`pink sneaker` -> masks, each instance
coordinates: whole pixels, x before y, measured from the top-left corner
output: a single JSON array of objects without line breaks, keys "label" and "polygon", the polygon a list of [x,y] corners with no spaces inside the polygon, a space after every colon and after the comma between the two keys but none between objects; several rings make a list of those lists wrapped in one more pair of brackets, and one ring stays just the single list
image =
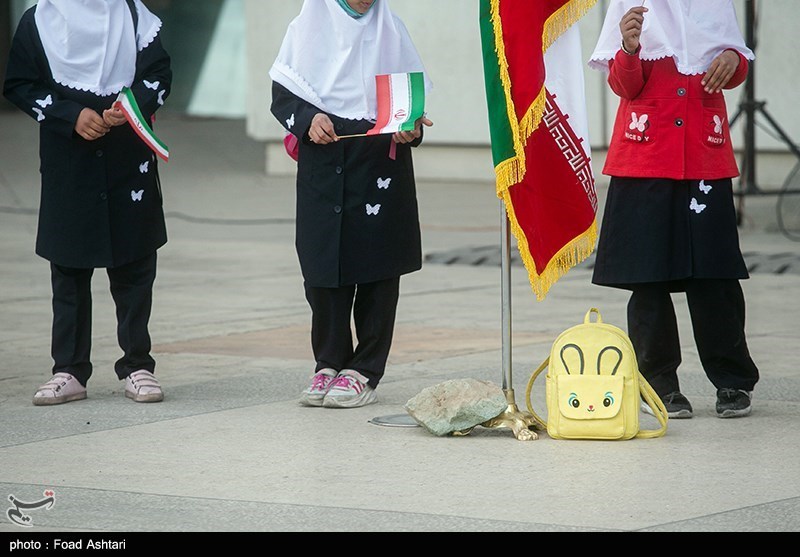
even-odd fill
[{"label": "pink sneaker", "polygon": [[329,368],[324,368],[313,375],[310,386],[301,392],[300,405],[307,406],[319,407],[323,405],[323,400],[337,374],[336,370]]},{"label": "pink sneaker", "polygon": [[33,398],[33,404],[36,406],[44,406],[55,405],[85,399],[87,398],[87,390],[73,375],[64,372],[60,372],[53,375],[51,379],[40,387],[35,394]]},{"label": "pink sneaker", "polygon": [[125,396],[137,402],[159,402],[163,400],[164,396],[160,384],[153,374],[146,370],[140,370],[130,374],[125,380]]},{"label": "pink sneaker", "polygon": [[365,406],[377,402],[377,396],[374,390],[367,383],[368,379],[355,370],[346,369],[341,371],[333,382],[324,398],[323,406],[329,408],[352,408]]}]

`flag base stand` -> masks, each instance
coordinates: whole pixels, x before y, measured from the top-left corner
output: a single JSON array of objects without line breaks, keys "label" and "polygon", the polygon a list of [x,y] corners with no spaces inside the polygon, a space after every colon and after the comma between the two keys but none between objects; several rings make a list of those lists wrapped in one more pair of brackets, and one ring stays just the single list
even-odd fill
[{"label": "flag base stand", "polygon": [[536,423],[532,415],[528,412],[520,411],[516,404],[513,389],[505,389],[506,398],[509,403],[507,410],[498,416],[482,424],[482,427],[489,428],[504,428],[511,429],[517,439],[521,441],[538,440],[538,434],[534,431]]},{"label": "flag base stand", "polygon": [[[488,421],[480,424],[481,427],[492,429],[511,429],[517,440],[524,441],[529,441],[538,439],[538,435],[534,430],[536,423],[532,415],[528,412],[520,411],[515,402],[515,397],[513,389],[506,389],[505,393],[508,403],[508,407],[504,412]],[[469,429],[455,432],[451,435],[455,436],[467,436],[474,428]]]}]

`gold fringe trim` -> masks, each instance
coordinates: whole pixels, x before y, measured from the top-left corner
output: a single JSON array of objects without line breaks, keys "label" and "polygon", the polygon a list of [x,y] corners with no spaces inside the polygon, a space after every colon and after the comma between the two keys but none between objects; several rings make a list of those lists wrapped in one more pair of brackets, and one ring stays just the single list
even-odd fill
[{"label": "gold fringe trim", "polygon": [[[497,189],[498,194],[512,185],[520,181],[524,175],[525,161],[524,144],[519,133],[519,123],[517,119],[516,112],[511,93],[511,81],[503,37],[503,28],[500,16],[500,0],[491,0],[491,19],[494,30],[495,40],[495,47],[499,68],[500,79],[503,87],[508,121],[512,132],[515,156],[499,164],[496,168],[498,179]],[[508,181],[515,178],[514,182]]]},{"label": "gold fringe trim", "polygon": [[510,125],[513,138],[515,156],[503,162],[496,166],[497,184],[497,193],[500,198],[503,192],[513,185],[522,181],[526,172],[526,166],[525,147],[530,136],[538,127],[544,112],[546,94],[544,85],[522,119],[518,120],[511,92],[511,82],[503,37],[502,21],[499,14],[500,0],[491,0],[491,16],[495,37],[495,51],[498,59],[500,78],[503,87],[508,121]]},{"label": "gold fringe trim", "polygon": [[[546,91],[544,85],[521,120],[517,119],[516,111],[511,94],[511,81],[505,49],[502,22],[500,15],[500,0],[491,0],[491,16],[495,37],[495,51],[497,55],[500,77],[504,92],[507,115],[513,137],[515,156],[497,165],[495,169],[497,178],[496,192],[500,198],[504,191],[523,180],[527,170],[525,151],[528,139],[538,128],[544,113],[546,98]],[[557,38],[572,26],[596,4],[597,0],[573,0],[563,6],[548,18],[544,25],[543,36],[543,53],[547,50]]]},{"label": "gold fringe trim", "polygon": [[584,261],[593,253],[598,236],[598,229],[597,220],[594,219],[588,229],[573,239],[554,255],[541,274],[537,272],[536,265],[531,255],[527,239],[517,220],[509,192],[505,191],[502,196],[509,220],[511,230],[517,242],[519,251],[528,275],[532,290],[539,301],[544,300],[550,288],[572,268]]},{"label": "gold fringe trim", "polygon": [[[503,199],[512,232],[515,238],[534,293],[539,301],[544,300],[550,288],[572,268],[589,257],[594,250],[598,235],[598,226],[595,218],[588,229],[565,245],[550,261],[542,273],[538,273],[527,243],[527,239],[518,222],[508,189],[524,180],[527,169],[525,151],[528,139],[538,128],[544,113],[546,98],[545,84],[521,120],[517,120],[516,111],[511,94],[511,82],[505,50],[502,22],[499,14],[500,0],[491,0],[491,16],[495,37],[495,47],[504,94],[508,119],[513,136],[515,156],[502,162],[495,167],[497,196]],[[548,18],[543,28],[543,52],[547,51],[558,38],[580,19],[596,4],[597,0],[573,0],[563,6]]]},{"label": "gold fringe trim", "polygon": [[543,34],[543,52],[547,51],[558,38],[577,22],[596,4],[597,0],[572,0],[551,15],[545,23]]}]

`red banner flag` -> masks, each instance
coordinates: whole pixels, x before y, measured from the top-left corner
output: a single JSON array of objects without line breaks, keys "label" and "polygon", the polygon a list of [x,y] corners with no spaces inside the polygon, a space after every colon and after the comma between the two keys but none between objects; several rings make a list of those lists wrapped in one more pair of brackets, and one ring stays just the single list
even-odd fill
[{"label": "red banner flag", "polygon": [[588,137],[580,38],[576,23],[595,4],[596,0],[542,0],[534,2],[507,0],[481,0],[481,31],[489,120],[498,196],[504,201],[510,224],[537,299],[543,300],[552,285],[570,269],[591,255],[597,239],[597,200]]}]

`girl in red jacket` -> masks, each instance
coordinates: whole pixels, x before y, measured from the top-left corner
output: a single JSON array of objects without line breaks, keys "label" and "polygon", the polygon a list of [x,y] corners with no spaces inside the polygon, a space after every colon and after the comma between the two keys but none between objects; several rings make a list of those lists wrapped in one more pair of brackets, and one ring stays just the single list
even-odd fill
[{"label": "girl in red jacket", "polygon": [[685,292],[695,341],[704,371],[717,390],[716,413],[723,418],[749,415],[753,390],[760,376],[747,347],[745,332],[745,302],[739,280],[749,277],[740,249],[731,180],[739,174],[733,151],[723,90],[743,84],[753,52],[744,44],[731,0],[648,0],[645,8],[640,0],[612,0],[590,66],[608,72],[608,82],[620,102],[603,174],[611,176],[596,256],[593,283],[632,291],[628,305],[628,327],[642,374],[661,397],[671,418],[692,418],[691,402],[681,393],[677,372],[681,359],[679,333],[671,292]]}]

